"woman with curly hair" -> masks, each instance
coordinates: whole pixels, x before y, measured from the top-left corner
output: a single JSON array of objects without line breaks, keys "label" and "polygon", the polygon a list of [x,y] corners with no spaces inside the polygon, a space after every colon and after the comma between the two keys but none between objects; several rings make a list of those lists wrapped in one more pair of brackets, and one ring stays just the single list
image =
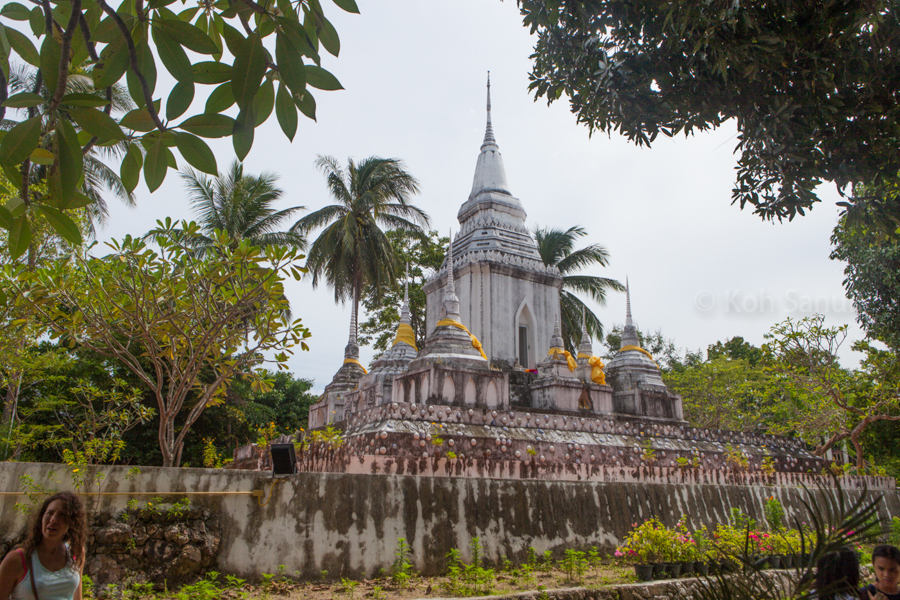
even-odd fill
[{"label": "woman with curly hair", "polygon": [[81,576],[84,564],[87,529],[87,520],[85,508],[79,497],[70,492],[59,492],[45,500],[39,510],[33,514],[25,543],[7,554],[0,564],[0,600],[82,600]]}]

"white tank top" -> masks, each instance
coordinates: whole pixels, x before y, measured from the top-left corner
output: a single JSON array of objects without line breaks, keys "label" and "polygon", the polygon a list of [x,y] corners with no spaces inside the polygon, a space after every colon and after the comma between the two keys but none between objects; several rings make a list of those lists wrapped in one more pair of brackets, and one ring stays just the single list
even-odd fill
[{"label": "white tank top", "polygon": [[[74,594],[80,583],[80,574],[71,557],[67,562],[66,566],[56,571],[47,571],[39,560],[38,553],[34,552],[32,556],[32,564],[34,571],[35,586],[38,594],[38,600],[73,600]],[[27,572],[24,577],[14,588],[10,597],[11,600],[35,600],[32,590],[30,577]]]}]

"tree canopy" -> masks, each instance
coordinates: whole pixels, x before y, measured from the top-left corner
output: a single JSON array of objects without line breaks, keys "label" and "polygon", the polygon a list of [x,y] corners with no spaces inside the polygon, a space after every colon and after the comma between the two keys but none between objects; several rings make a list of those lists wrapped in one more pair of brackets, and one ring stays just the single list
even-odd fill
[{"label": "tree canopy", "polygon": [[[217,176],[216,158],[202,138],[231,137],[237,157],[243,161],[252,147],[255,129],[274,113],[287,138],[293,139],[298,126],[298,112],[314,120],[316,103],[308,88],[341,90],[339,81],[321,66],[321,49],[337,57],[341,47],[338,36],[318,0],[258,2],[251,0],[189,3],[175,8],[172,0],[121,2],[115,9],[104,0],[72,0],[68,2],[48,1],[29,7],[17,2],[6,2],[0,13],[0,121],[10,121],[0,140],[0,166],[11,181],[18,197],[0,207],[0,226],[9,231],[12,256],[20,256],[29,246],[33,218],[45,218],[64,239],[78,244],[82,236],[66,211],[89,205],[94,200],[83,192],[85,158],[93,148],[133,141],[121,161],[120,176],[126,192],[133,192],[142,175],[150,192],[161,186],[169,168],[178,168],[174,150],[197,170]],[[11,68],[17,59],[37,69],[33,88],[10,95]],[[112,115],[114,86],[123,80],[136,106],[117,120]],[[66,86],[72,71],[83,66],[92,79],[93,91],[72,91]],[[214,85],[203,109],[192,107],[197,86]],[[32,169],[46,166],[46,191],[32,189]],[[354,0],[334,0],[345,12],[359,12]],[[164,69],[176,82],[169,90],[158,84],[168,79],[157,76]],[[234,117],[223,114],[236,104],[239,113]]]},{"label": "tree canopy", "polygon": [[841,191],[849,184],[871,183],[871,193],[845,205],[853,215],[860,204],[876,209],[863,211],[891,233],[900,226],[900,211],[895,183],[900,161],[900,14],[891,0],[864,2],[856,0],[737,2],[729,0],[690,2],[615,0],[582,1],[518,0],[524,24],[537,34],[530,90],[552,103],[567,95],[572,112],[593,131],[619,132],[638,145],[649,145],[660,133],[670,136],[715,128],[734,118],[738,131],[737,179],[731,199],[742,207],[749,205],[764,219],[791,219],[819,202],[815,187],[822,181],[834,182]]},{"label": "tree canopy", "polygon": [[17,291],[16,305],[29,304],[41,324],[53,335],[73,347],[80,346],[121,362],[155,398],[159,416],[158,440],[164,466],[179,465],[186,434],[205,409],[221,400],[221,395],[233,377],[250,376],[260,390],[268,385],[257,371],[266,353],[274,353],[274,361],[281,366],[295,345],[306,349],[307,328],[286,315],[283,282],[285,275],[300,278],[302,270],[297,264],[303,257],[295,251],[276,246],[260,249],[245,241],[234,247],[228,234],[216,231],[214,250],[198,258],[190,238],[198,235],[199,225],[184,223],[179,227],[168,220],[152,233],[159,250],[149,249],[143,240],[127,237],[121,242],[111,242],[112,254],[96,258],[86,252],[35,270],[7,267],[5,274]]}]

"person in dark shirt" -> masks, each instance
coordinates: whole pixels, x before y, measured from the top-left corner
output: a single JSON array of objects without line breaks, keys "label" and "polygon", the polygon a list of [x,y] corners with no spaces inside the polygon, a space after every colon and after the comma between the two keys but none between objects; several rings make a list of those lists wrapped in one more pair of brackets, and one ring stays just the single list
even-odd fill
[{"label": "person in dark shirt", "polygon": [[900,549],[889,545],[879,545],[873,549],[873,568],[875,575],[875,583],[860,589],[860,600],[900,600]]},{"label": "person in dark shirt", "polygon": [[836,552],[830,553],[823,556],[817,561],[817,574],[815,588],[815,600],[858,600],[857,590],[859,585],[859,561],[856,551],[849,547],[845,547]]}]

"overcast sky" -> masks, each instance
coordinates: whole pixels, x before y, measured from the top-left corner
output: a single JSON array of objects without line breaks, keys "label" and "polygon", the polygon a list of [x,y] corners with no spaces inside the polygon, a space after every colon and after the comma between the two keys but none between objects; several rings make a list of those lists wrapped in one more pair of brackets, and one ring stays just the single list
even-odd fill
[{"label": "overcast sky", "polygon": [[[337,76],[346,90],[316,93],[318,123],[302,119],[293,144],[282,135],[274,115],[259,129],[245,168],[250,172],[274,171],[286,193],[281,207],[302,205],[314,210],[330,202],[323,177],[312,165],[317,154],[359,159],[373,155],[401,158],[421,184],[422,194],[414,201],[429,213],[441,234],[458,230],[457,210],[468,197],[485,125],[485,78],[490,69],[494,131],[505,163],[510,188],[528,213],[527,224],[565,228],[580,224],[590,233],[581,244],[602,243],[612,255],[609,268],[591,273],[630,281],[634,319],[641,330],[660,330],[681,348],[696,349],[738,335],[757,345],[772,325],[786,318],[826,312],[830,324],[851,324],[851,339],[861,338],[852,307],[841,288],[843,264],[829,260],[829,238],[837,218],[837,194],[830,184],[822,190],[822,204],[791,223],[771,224],[729,203],[736,165],[734,126],[691,138],[659,139],[651,149],[635,147],[621,137],[589,136],[562,100],[549,107],[527,91],[533,39],[522,25],[515,2],[494,0],[359,0],[361,15],[348,15],[332,5],[324,6],[341,37],[340,58],[325,57],[322,64]],[[288,288],[294,312],[312,330],[311,352],[298,352],[288,363],[295,376],[313,378],[319,392],[341,365],[349,321],[349,306],[334,305],[332,291],[302,282]],[[159,218],[191,218],[182,183],[171,171],[162,187],[151,196],[141,182],[136,209],[128,209],[111,201],[111,220],[100,239],[147,232]],[[594,309],[607,328],[624,321],[625,294],[614,294],[607,306]],[[234,159],[230,141],[213,144],[221,171]],[[846,365],[856,363],[848,341],[842,356]],[[362,348],[362,363],[371,360],[371,348]],[[199,113],[206,99],[198,98],[193,108]]]}]

